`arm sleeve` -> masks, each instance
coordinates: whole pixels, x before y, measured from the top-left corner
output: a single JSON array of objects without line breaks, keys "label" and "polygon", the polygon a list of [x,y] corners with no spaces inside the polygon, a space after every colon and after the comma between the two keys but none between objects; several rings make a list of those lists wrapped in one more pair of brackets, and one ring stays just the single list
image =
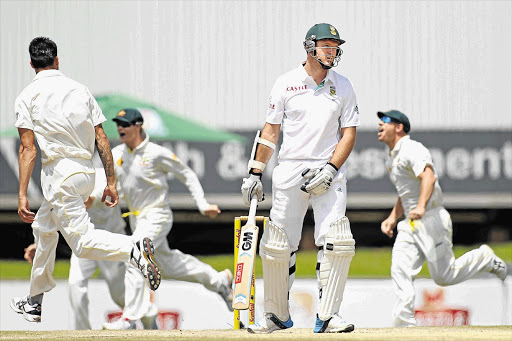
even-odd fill
[{"label": "arm sleeve", "polygon": [[203,214],[209,205],[205,198],[203,189],[197,176],[192,170],[192,169],[179,160],[173,152],[166,148],[162,147],[162,152],[159,158],[160,166],[164,172],[171,172],[180,181],[185,184],[193,197],[200,212]]},{"label": "arm sleeve", "polygon": [[413,172],[416,177],[417,177],[424,171],[427,166],[433,166],[433,161],[430,153],[427,148],[420,144],[418,144],[417,148],[408,152],[410,165]]},{"label": "arm sleeve", "polygon": [[344,93],[345,93],[344,105],[341,112],[341,128],[349,127],[358,126],[360,125],[359,112],[355,93],[353,89],[352,85],[349,80],[346,80],[345,89]]},{"label": "arm sleeve", "polygon": [[28,109],[25,102],[20,98],[18,97],[15,102],[15,109],[16,119],[15,126],[18,128],[22,128],[27,129],[34,130],[34,126]]},{"label": "arm sleeve", "polygon": [[91,112],[94,127],[106,121],[106,117],[104,116],[100,107],[97,102],[93,96],[90,92],[88,88],[86,88],[86,91],[89,96],[89,108]]},{"label": "arm sleeve", "polygon": [[271,91],[269,99],[269,106],[267,111],[267,115],[266,122],[272,124],[282,124],[283,117],[284,113],[284,102],[282,92],[282,88],[281,83],[279,78],[275,83]]}]

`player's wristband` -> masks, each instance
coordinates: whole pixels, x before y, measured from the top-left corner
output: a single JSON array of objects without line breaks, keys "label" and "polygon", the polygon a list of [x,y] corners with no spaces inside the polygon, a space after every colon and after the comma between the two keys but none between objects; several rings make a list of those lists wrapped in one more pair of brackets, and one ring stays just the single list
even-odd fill
[{"label": "player's wristband", "polygon": [[333,164],[330,162],[328,162],[327,165],[329,165],[333,167],[336,171],[337,173],[339,171],[338,167],[337,167]]},{"label": "player's wristband", "polygon": [[252,168],[249,172],[249,174],[257,176],[261,179],[262,175],[262,173],[257,173],[253,171],[253,170]]}]

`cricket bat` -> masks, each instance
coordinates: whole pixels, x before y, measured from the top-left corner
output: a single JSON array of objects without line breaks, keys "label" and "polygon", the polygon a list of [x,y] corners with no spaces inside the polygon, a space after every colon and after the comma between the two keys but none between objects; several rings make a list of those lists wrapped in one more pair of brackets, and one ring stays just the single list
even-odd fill
[{"label": "cricket bat", "polygon": [[235,283],[232,308],[239,310],[245,310],[249,308],[250,300],[252,276],[254,268],[257,246],[257,242],[259,229],[255,221],[256,212],[258,200],[256,196],[252,196],[251,203],[247,223],[241,228],[237,262],[235,277],[234,283]]}]

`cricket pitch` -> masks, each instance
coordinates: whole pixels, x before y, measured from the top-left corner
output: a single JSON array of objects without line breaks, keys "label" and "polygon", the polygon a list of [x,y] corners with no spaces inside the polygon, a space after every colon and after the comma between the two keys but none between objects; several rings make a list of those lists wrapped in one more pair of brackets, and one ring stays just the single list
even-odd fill
[{"label": "cricket pitch", "polygon": [[463,326],[461,327],[426,327],[404,328],[369,328],[355,329],[353,333],[331,334],[314,334],[311,329],[294,328],[264,335],[258,334],[250,334],[245,330],[145,330],[111,331],[93,330],[65,331],[0,331],[0,340],[97,340],[107,340],[112,341],[136,339],[157,341],[164,340],[238,340],[313,340],[326,339],[392,341],[399,340],[458,340],[462,341],[477,340],[512,340],[512,326]]}]

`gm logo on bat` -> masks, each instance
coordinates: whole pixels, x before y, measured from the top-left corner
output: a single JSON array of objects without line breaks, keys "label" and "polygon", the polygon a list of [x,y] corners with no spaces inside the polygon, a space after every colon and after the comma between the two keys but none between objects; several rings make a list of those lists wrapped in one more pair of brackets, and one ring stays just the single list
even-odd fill
[{"label": "gm logo on bat", "polygon": [[243,238],[242,250],[246,251],[250,250],[252,246],[253,236],[253,232],[245,232]]}]

